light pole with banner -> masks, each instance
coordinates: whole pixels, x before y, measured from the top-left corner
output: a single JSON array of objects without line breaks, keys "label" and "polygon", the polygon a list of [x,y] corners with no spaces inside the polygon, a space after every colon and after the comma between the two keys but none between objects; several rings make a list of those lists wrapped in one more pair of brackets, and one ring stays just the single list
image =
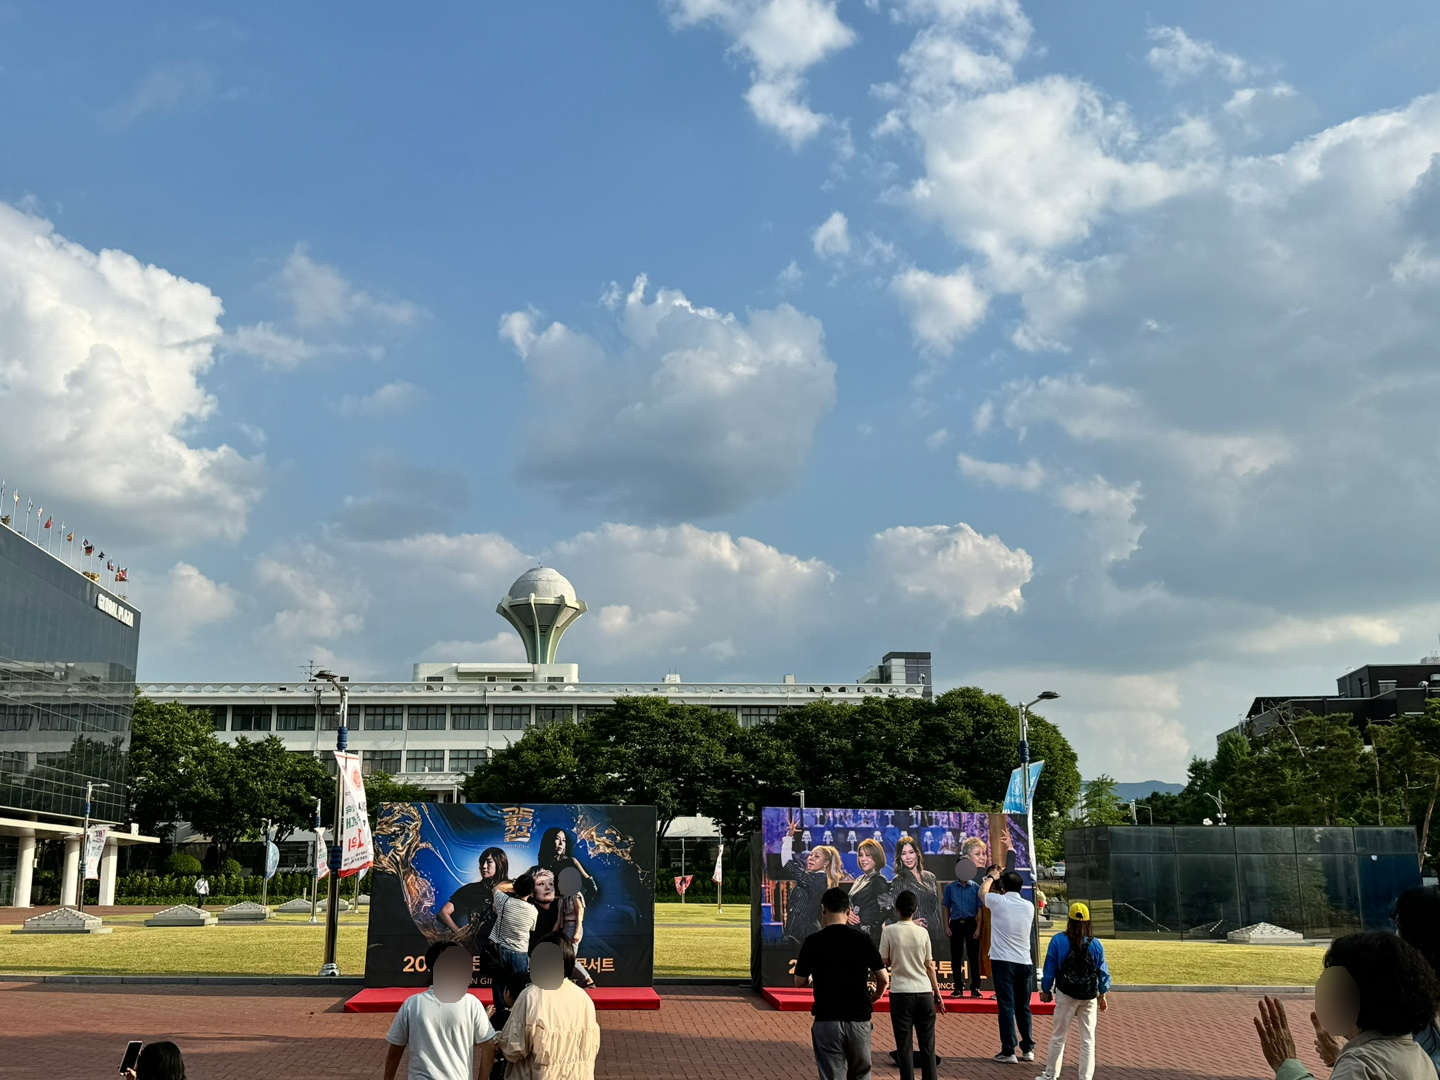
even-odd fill
[{"label": "light pole with banner", "polygon": [[[328,882],[324,962],[319,972],[321,976],[339,977],[340,973],[336,959],[339,906],[339,872],[341,868],[342,850],[340,844],[343,833],[345,801],[345,773],[343,760],[337,756],[336,803],[333,831],[333,840],[328,853]],[[326,669],[313,674],[312,679],[328,682],[339,694],[340,699],[337,720],[336,747],[337,754],[345,754],[348,747],[347,710],[348,704],[348,684],[338,676]]]},{"label": "light pole with banner", "polygon": [[98,783],[87,781],[84,811],[84,822],[81,840],[78,872],[79,878],[76,896],[77,910],[83,912],[85,883],[87,879],[90,842],[91,802],[94,789],[108,789],[110,785],[104,782]]},{"label": "light pole with banner", "polygon": [[278,868],[279,854],[278,847],[272,842],[273,824],[270,819],[262,819],[264,824],[262,852],[264,861],[263,866],[262,891],[261,906],[265,906],[268,901],[268,883],[274,876]]},{"label": "light pole with banner", "polygon": [[[1039,702],[1058,699],[1060,695],[1056,692],[1047,690],[1040,693],[1034,700],[1019,705],[1019,739],[1020,767],[1026,819],[1026,835],[1028,855],[1032,877],[1032,904],[1035,900],[1035,884],[1038,880],[1036,856],[1033,833],[1033,796],[1028,733],[1029,709]],[[1032,923],[1032,966],[1038,966],[1038,905],[1036,905],[1037,918]]]},{"label": "light pole with banner", "polygon": [[318,887],[321,876],[320,869],[325,853],[323,847],[323,830],[321,814],[322,800],[317,797],[315,803],[314,831],[315,837],[311,852],[312,885],[311,890],[311,924],[317,924]]}]

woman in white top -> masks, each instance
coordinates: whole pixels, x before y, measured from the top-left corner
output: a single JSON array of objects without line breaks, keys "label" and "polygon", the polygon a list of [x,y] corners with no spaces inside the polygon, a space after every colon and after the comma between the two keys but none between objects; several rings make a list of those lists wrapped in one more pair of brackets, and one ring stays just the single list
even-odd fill
[{"label": "woman in white top", "polygon": [[943,1007],[929,932],[914,922],[918,901],[915,893],[907,889],[894,898],[894,907],[898,921],[884,927],[879,948],[882,959],[891,973],[890,993],[890,1012],[901,1080],[914,1080],[912,1030],[918,1038],[921,1080],[936,1080],[935,1029],[937,1008]]}]

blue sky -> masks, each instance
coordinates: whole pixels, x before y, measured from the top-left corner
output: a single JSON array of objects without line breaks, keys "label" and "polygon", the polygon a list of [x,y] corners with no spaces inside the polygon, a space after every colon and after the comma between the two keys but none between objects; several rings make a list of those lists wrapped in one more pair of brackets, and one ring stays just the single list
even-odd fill
[{"label": "blue sky", "polygon": [[413,660],[512,657],[519,643],[492,612],[507,583],[537,559],[560,567],[591,606],[564,649],[588,678],[853,678],[890,649],[932,649],[941,686],[975,682],[1013,697],[1047,688],[1088,772],[1173,780],[1258,693],[1325,690],[1346,666],[1431,653],[1440,604],[1421,587],[1437,571],[1432,421],[1440,261],[1440,15],[1428,4],[1021,4],[1012,0],[665,0],[633,4],[270,7],[5,5],[0,23],[0,473],[127,562],[145,621],[142,679],[286,679],[311,657],[362,678],[405,678]]}]

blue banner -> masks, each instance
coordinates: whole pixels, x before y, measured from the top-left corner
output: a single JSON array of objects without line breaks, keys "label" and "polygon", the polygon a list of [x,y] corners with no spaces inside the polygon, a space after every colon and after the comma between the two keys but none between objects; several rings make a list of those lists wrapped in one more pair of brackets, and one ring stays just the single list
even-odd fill
[{"label": "blue banner", "polygon": [[274,843],[267,840],[265,847],[265,862],[264,879],[268,881],[274,877],[278,869],[280,853],[278,848]]},{"label": "blue banner", "polygon": [[[1025,814],[1028,809],[1025,799],[1021,769],[1017,767],[1012,772],[1005,798],[1003,812],[1009,814]],[[1032,802],[1037,782],[1044,765],[1042,760],[1030,764],[1030,793]]]}]

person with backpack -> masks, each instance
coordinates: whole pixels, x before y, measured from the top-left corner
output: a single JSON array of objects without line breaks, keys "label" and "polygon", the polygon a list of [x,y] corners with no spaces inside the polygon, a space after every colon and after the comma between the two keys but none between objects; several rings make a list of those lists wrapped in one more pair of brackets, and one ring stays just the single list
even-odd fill
[{"label": "person with backpack", "polygon": [[1044,964],[1040,997],[1043,1002],[1055,1002],[1051,1037],[1045,1070],[1037,1080],[1058,1080],[1063,1064],[1069,1026],[1074,1019],[1079,1019],[1081,1040],[1078,1055],[1079,1080],[1091,1080],[1094,1072],[1097,1013],[1107,1010],[1107,995],[1111,982],[1103,947],[1092,935],[1090,913],[1086,904],[1078,901],[1070,904],[1066,931],[1051,938]]}]

